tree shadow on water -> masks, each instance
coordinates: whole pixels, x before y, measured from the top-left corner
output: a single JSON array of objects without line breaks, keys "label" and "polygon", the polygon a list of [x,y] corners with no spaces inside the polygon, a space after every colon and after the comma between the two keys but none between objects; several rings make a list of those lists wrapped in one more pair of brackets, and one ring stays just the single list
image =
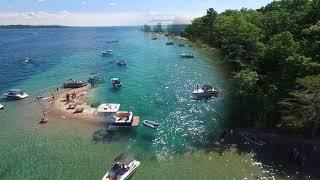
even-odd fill
[{"label": "tree shadow on water", "polygon": [[128,141],[133,138],[135,138],[137,134],[135,129],[127,128],[119,128],[111,130],[110,129],[109,131],[107,127],[100,129],[93,133],[93,135],[92,140],[96,143],[109,143],[123,141],[127,142]]},{"label": "tree shadow on water", "polygon": [[[199,148],[203,148],[206,152],[215,152],[221,155],[225,152],[230,150],[232,146],[239,155],[254,153],[254,161],[262,163],[262,167],[266,168],[272,174],[284,177],[294,177],[297,179],[305,179],[309,176],[313,179],[320,179],[320,173],[319,169],[320,165],[320,145],[319,141],[306,140],[302,138],[293,138],[289,136],[279,135],[268,132],[264,132],[260,130],[251,129],[247,129],[232,133],[228,132],[223,136],[214,137],[210,139],[208,144],[197,144]],[[300,155],[293,158],[292,150],[296,149]]]}]

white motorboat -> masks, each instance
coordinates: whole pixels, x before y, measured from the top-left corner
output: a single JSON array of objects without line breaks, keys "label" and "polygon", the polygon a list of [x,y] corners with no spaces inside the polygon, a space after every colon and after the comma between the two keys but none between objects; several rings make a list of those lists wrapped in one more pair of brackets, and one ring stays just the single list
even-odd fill
[{"label": "white motorboat", "polygon": [[135,160],[132,155],[122,153],[124,154],[120,154],[115,160],[114,158],[115,163],[113,167],[103,176],[102,180],[125,180],[129,178],[133,174],[140,164],[140,161]]},{"label": "white motorboat", "polygon": [[120,104],[117,104],[109,103],[107,104],[102,104],[98,107],[97,111],[100,113],[114,113],[118,112],[119,108],[120,108]]},{"label": "white motorboat", "polygon": [[111,79],[113,87],[117,88],[115,87],[121,87],[122,85],[122,83],[119,78],[113,78]]},{"label": "white motorboat", "polygon": [[208,97],[216,95],[219,93],[219,89],[215,88],[210,85],[203,85],[203,87],[199,89],[197,84],[197,89],[192,92],[192,94],[196,97]]},{"label": "white motorboat", "polygon": [[121,66],[126,66],[127,63],[123,60],[121,60],[116,63]]},{"label": "white motorboat", "polygon": [[144,120],[143,123],[144,125],[152,128],[155,128],[159,126],[159,124],[155,122],[148,120]]},{"label": "white motorboat", "polygon": [[12,89],[7,93],[4,94],[9,98],[16,99],[23,99],[29,96],[28,95],[28,94],[23,92],[21,89]]},{"label": "white motorboat", "polygon": [[186,54],[184,53],[180,55],[182,58],[194,58],[194,55],[192,54]]},{"label": "white motorboat", "polygon": [[0,109],[4,109],[4,105],[0,104]]},{"label": "white motorboat", "polygon": [[22,59],[21,62],[26,63],[30,61],[30,58],[28,57],[26,57]]},{"label": "white motorboat", "polygon": [[107,51],[103,51],[101,52],[102,56],[112,55],[113,50],[105,50]]}]

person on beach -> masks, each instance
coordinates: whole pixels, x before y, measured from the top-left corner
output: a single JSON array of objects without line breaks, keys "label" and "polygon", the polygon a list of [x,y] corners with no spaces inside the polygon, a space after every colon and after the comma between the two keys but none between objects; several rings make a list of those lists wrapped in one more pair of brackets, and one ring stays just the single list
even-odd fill
[{"label": "person on beach", "polygon": [[73,95],[74,100],[76,98],[76,94],[74,90]]},{"label": "person on beach", "polygon": [[54,94],[52,92],[52,100],[55,100]]},{"label": "person on beach", "polygon": [[67,92],[66,96],[66,100],[68,104],[70,101],[70,96]]},{"label": "person on beach", "polygon": [[57,86],[56,91],[59,91],[59,88]]}]

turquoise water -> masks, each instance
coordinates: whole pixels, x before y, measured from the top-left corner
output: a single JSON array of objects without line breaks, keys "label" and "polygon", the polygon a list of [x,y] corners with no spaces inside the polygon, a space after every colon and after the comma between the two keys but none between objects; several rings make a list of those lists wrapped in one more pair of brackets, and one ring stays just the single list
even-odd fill
[{"label": "turquoise water", "polygon": [[[0,112],[0,179],[98,179],[103,176],[107,168],[111,167],[113,158],[123,152],[130,152],[143,163],[132,179],[241,179],[245,178],[254,179],[263,175],[263,168],[253,165],[254,158],[252,154],[241,155],[231,150],[222,154],[216,153],[211,149],[207,148],[212,143],[212,139],[220,133],[228,111],[226,106],[228,99],[224,93],[218,97],[204,101],[196,101],[191,97],[191,93],[197,83],[202,84],[207,83],[215,85],[224,92],[227,88],[227,81],[224,77],[223,69],[216,63],[219,57],[213,54],[209,55],[198,49],[187,47],[165,46],[167,40],[164,36],[156,41],[150,40],[150,34],[145,34],[135,27],[127,28],[81,28],[0,30],[0,91],[4,92],[13,87],[22,88],[32,96],[27,99],[19,101],[0,100],[7,108]],[[129,110],[140,116],[142,120],[147,119],[159,122],[161,126],[155,130],[144,127],[141,122],[140,127],[130,130],[108,132],[104,126],[99,126],[58,117],[51,117],[49,123],[42,125],[38,124],[41,114],[41,107],[33,101],[37,95],[49,93],[66,80],[70,78],[86,80],[91,72],[99,72],[107,81],[95,89],[89,103],[96,104],[106,102],[121,103],[121,110]],[[113,77],[119,77],[123,82],[123,87],[117,91],[113,89],[109,80]],[[178,55],[189,51],[195,55],[196,59],[183,59]],[[100,52],[108,49],[114,50],[113,55],[108,57],[101,57]],[[127,67],[121,67],[113,62],[123,58],[127,63]],[[21,59],[26,56],[30,57],[31,61],[27,63],[20,63]],[[120,43],[107,44],[106,41],[120,39]]]}]

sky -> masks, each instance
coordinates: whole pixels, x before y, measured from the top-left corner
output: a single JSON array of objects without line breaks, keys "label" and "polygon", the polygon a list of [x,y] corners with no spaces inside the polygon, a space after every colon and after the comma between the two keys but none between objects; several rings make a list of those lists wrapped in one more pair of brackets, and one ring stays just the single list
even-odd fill
[{"label": "sky", "polygon": [[227,9],[235,9],[248,8],[257,9],[271,2],[273,0],[0,0],[0,25],[22,24],[31,25],[55,25],[78,26],[126,26],[148,24],[152,24],[160,22],[164,24],[176,23],[181,24],[190,23],[192,19],[199,17],[205,14],[207,8],[214,8],[217,12],[222,12]]}]

